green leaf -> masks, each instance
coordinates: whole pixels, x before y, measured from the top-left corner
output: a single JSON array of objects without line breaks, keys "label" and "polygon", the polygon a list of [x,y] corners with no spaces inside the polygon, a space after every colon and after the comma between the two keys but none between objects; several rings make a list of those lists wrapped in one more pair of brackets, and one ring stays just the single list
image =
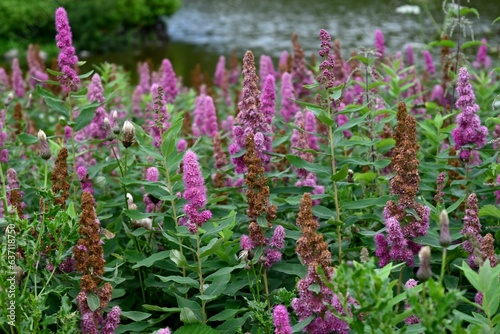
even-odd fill
[{"label": "green leaf", "polygon": [[199,288],[199,282],[189,277],[177,276],[166,276],[154,275],[157,277],[162,281],[165,282],[172,282],[170,281],[183,285],[187,285],[195,288]]},{"label": "green leaf", "polygon": [[137,268],[145,266],[146,267],[150,267],[157,261],[163,260],[169,257],[170,253],[170,250],[165,250],[167,251],[163,251],[154,254],[145,259],[140,261],[133,266],[132,269],[137,269]]},{"label": "green leaf", "polygon": [[313,206],[312,210],[314,215],[315,216],[319,218],[328,219],[329,219],[336,216],[335,212],[334,212],[326,207],[319,205],[317,206]]},{"label": "green leaf", "polygon": [[30,135],[25,133],[22,133],[16,136],[16,138],[20,140],[23,143],[29,145],[33,144],[39,141],[37,136]]},{"label": "green leaf", "polygon": [[226,275],[221,275],[213,276],[213,281],[208,287],[205,291],[205,294],[213,297],[213,299],[217,298],[220,295],[226,290],[228,282],[230,281],[231,275],[229,274],[224,274]]},{"label": "green leaf", "polygon": [[296,264],[279,262],[279,263],[273,266],[271,270],[279,272],[289,275],[297,276],[298,277],[303,278],[306,276],[307,272],[307,267],[304,266],[300,264]]},{"label": "green leaf", "polygon": [[487,216],[491,216],[497,219],[500,219],[500,209],[494,205],[488,204],[483,206],[482,206],[479,211],[479,216],[482,217]]},{"label": "green leaf", "polygon": [[353,128],[353,127],[365,122],[366,118],[370,115],[370,113],[366,113],[365,115],[358,117],[352,118],[345,124],[335,129],[334,133],[339,133],[339,132],[347,130]]},{"label": "green leaf", "polygon": [[234,317],[240,310],[238,309],[226,309],[209,318],[208,321],[224,321]]},{"label": "green leaf", "polygon": [[[84,79],[91,76],[94,72],[94,70],[90,70],[90,71],[83,74],[77,76],[81,79]],[[84,62],[82,62],[82,65],[86,63]],[[79,66],[81,66],[80,64]]]},{"label": "green leaf", "polygon": [[87,303],[91,311],[93,312],[99,308],[100,306],[100,302],[99,298],[96,294],[92,292],[88,292],[87,295]]},{"label": "green leaf", "polygon": [[176,308],[161,307],[154,305],[144,304],[143,303],[142,308],[146,310],[160,312],[169,313],[173,313],[180,312],[181,310],[181,308],[175,307]]},{"label": "green leaf", "polygon": [[182,113],[176,116],[171,125],[165,132],[162,137],[162,142],[160,150],[164,157],[168,157],[174,152],[179,133],[182,127],[183,123]]},{"label": "green leaf", "polygon": [[[178,329],[173,333],[176,334],[195,334],[193,333],[200,334],[217,334],[221,332],[219,331],[214,329],[204,324],[200,323],[192,323],[183,326]],[[186,323],[182,318],[182,312],[181,315],[181,320]]]},{"label": "green leaf", "polygon": [[331,119],[327,112],[324,108],[317,106],[313,105],[315,106],[308,106],[307,109],[308,110],[314,113],[314,114],[321,122],[329,127],[330,127],[335,123],[333,119]]},{"label": "green leaf", "polygon": [[287,156],[286,154],[286,159],[296,168],[302,168],[306,170],[314,173],[318,175],[318,176],[322,175],[323,176],[325,175],[330,176],[331,172],[330,168],[325,167],[318,164],[308,162],[297,156],[296,155],[288,154]]},{"label": "green leaf", "polygon": [[136,220],[141,220],[139,219],[147,218],[151,216],[151,214],[146,213],[142,213],[136,210],[125,209],[124,211],[123,209],[123,213],[131,219]]},{"label": "green leaf", "polygon": [[466,42],[461,45],[461,48],[464,49],[471,47],[477,46],[480,45],[488,45],[484,43],[483,43],[480,41],[468,41],[470,42]]},{"label": "green leaf", "polygon": [[295,325],[292,328],[292,332],[295,333],[302,333],[304,328],[312,322],[315,318],[315,317],[313,314],[305,319],[299,322]]},{"label": "green leaf", "polygon": [[179,267],[183,267],[187,266],[187,262],[186,259],[183,254],[179,250],[173,249],[171,251],[170,249],[170,254],[169,256],[172,261]]},{"label": "green leaf", "polygon": [[450,206],[451,207],[446,208],[447,213],[449,214],[451,213],[465,200],[466,196],[465,194],[463,197],[462,197]]},{"label": "green leaf", "polygon": [[200,250],[200,257],[203,258],[204,258],[216,252],[219,248],[223,241],[223,239],[218,238],[214,238],[210,240],[210,241],[207,245],[202,247]]},{"label": "green leaf", "polygon": [[97,103],[93,103],[81,109],[80,112],[79,116],[76,118],[75,122],[76,124],[74,130],[75,132],[80,130],[82,129],[89,124],[94,117],[95,115],[95,109],[101,104]]},{"label": "green leaf", "polygon": [[136,311],[123,311],[122,310],[121,315],[134,321],[140,321],[148,318],[152,315],[149,313],[142,312]]},{"label": "green leaf", "polygon": [[342,180],[346,178],[348,173],[349,167],[346,163],[345,165],[343,165],[341,169],[333,175],[331,176],[331,180],[334,182]]},{"label": "green leaf", "polygon": [[470,7],[461,6],[460,10],[460,14],[463,16],[467,15],[467,14],[471,13],[475,14],[478,18],[480,17],[479,12],[478,13],[477,9]]},{"label": "green leaf", "polygon": [[[180,315],[180,320],[184,323],[186,324],[201,323],[201,320],[195,313],[192,309],[185,307],[184,306],[181,310]],[[175,332],[175,333],[179,333],[179,330]],[[190,332],[188,333],[192,333],[194,332]]]},{"label": "green leaf", "polygon": [[68,110],[64,105],[63,101],[61,100],[57,97],[51,92],[45,89],[41,88],[41,86],[37,85],[36,91],[36,95],[43,98],[46,104],[51,108],[55,110],[60,114],[66,118],[68,120],[70,119],[70,115]]},{"label": "green leaf", "polygon": [[434,41],[428,44],[428,46],[433,47],[445,47],[454,48],[455,46],[455,42],[451,40],[443,40],[439,41]]},{"label": "green leaf", "polygon": [[478,273],[477,273],[469,267],[467,263],[463,262],[461,267],[456,266],[465,273],[464,274],[469,282],[473,285],[476,290],[481,291],[481,285],[479,282],[479,277]]},{"label": "green leaf", "polygon": [[387,195],[376,198],[371,198],[358,200],[342,204],[342,208],[347,210],[358,209],[364,209],[368,208],[372,206],[382,207],[386,205],[387,201],[388,201],[392,198],[391,197]]}]

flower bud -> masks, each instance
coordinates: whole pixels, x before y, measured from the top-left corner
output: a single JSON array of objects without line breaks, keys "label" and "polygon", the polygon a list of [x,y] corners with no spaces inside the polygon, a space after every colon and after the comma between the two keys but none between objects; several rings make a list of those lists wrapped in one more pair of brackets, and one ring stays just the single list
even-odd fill
[{"label": "flower bud", "polygon": [[26,109],[30,109],[32,104],[33,96],[31,92],[28,97],[26,105]]},{"label": "flower bud", "polygon": [[131,122],[127,121],[125,121],[122,130],[122,143],[126,149],[127,148],[129,147],[134,143],[135,137],[135,128]]},{"label": "flower bud", "polygon": [[440,231],[439,242],[441,246],[445,248],[448,247],[451,243],[451,237],[450,232],[448,215],[446,210],[442,210],[441,214],[440,215]]},{"label": "flower bud", "polygon": [[46,160],[50,159],[51,155],[51,153],[46,135],[43,130],[39,130],[38,134],[38,138],[40,143],[40,155],[42,158],[42,159]]},{"label": "flower bud", "polygon": [[354,175],[354,171],[350,169],[348,171],[347,182],[352,183],[354,182],[353,175]]},{"label": "flower bud", "polygon": [[120,133],[120,129],[118,125],[118,119],[117,112],[118,111],[114,110],[112,112],[112,119],[113,123],[112,130],[115,135],[118,135]]},{"label": "flower bud", "polygon": [[424,282],[428,280],[428,279],[432,277],[432,272],[430,264],[430,255],[431,255],[429,246],[423,246],[420,250],[418,255],[420,260],[420,266],[417,272],[417,277],[419,281]]},{"label": "flower bud", "polygon": [[106,135],[106,140],[111,141],[114,139],[115,139],[115,135],[111,129],[111,127],[110,122],[108,118],[104,118],[103,123],[104,129],[105,127]]},{"label": "flower bud", "polygon": [[7,106],[12,102],[12,101],[14,97],[14,96],[13,92],[10,92],[5,99],[4,103],[6,107]]}]

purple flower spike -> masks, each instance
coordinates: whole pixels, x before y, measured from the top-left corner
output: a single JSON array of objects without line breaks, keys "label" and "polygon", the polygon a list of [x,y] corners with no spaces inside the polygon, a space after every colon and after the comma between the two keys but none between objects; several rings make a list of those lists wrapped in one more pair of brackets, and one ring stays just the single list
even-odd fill
[{"label": "purple flower spike", "polygon": [[412,45],[408,45],[406,51],[407,56],[407,60],[408,66],[414,65],[414,55],[413,50],[411,46]]},{"label": "purple flower spike", "polygon": [[482,68],[487,69],[491,67],[491,60],[489,56],[488,55],[488,50],[487,45],[483,45],[487,44],[487,40],[483,38],[481,41],[484,44],[480,45],[478,51],[476,59],[473,63],[474,68],[478,69]]},{"label": "purple flower spike", "polygon": [[189,150],[185,153],[183,160],[183,179],[185,187],[184,195],[183,196],[187,203],[183,208],[189,222],[190,232],[193,233],[197,233],[197,227],[200,226],[212,217],[211,211],[207,210],[200,212],[199,210],[205,206],[207,200],[206,193],[206,189],[196,154],[193,151]]},{"label": "purple flower spike", "polygon": [[177,85],[177,79],[171,63],[168,59],[164,59],[162,63],[163,75],[162,85],[164,90],[164,98],[167,103],[172,103],[175,99],[179,92]]},{"label": "purple flower spike", "polygon": [[426,66],[426,69],[427,73],[432,74],[434,74],[436,71],[433,59],[431,54],[428,50],[424,50],[423,53],[424,58]]},{"label": "purple flower spike", "polygon": [[274,308],[273,313],[273,323],[275,327],[275,334],[290,334],[292,333],[292,329],[290,325],[289,317],[289,313],[284,305],[278,305]]},{"label": "purple flower spike", "polygon": [[218,126],[216,110],[213,99],[208,94],[205,98],[204,104],[205,110],[205,115],[204,126],[205,124],[204,133],[207,135],[212,138],[218,133]]},{"label": "purple flower spike", "polygon": [[247,235],[242,235],[240,239],[240,246],[242,250],[251,250],[254,248],[252,244],[252,242],[249,236]]},{"label": "purple flower spike", "polygon": [[285,121],[286,122],[290,122],[295,115],[299,109],[293,100],[295,100],[295,95],[294,93],[291,74],[287,72],[282,74],[281,91],[281,110],[280,112]]},{"label": "purple flower spike", "polygon": [[268,77],[266,76],[270,75],[274,75],[275,72],[273,63],[271,57],[266,55],[261,55],[259,63],[259,77],[263,79]]},{"label": "purple flower spike", "polygon": [[272,238],[271,239],[270,246],[280,249],[283,249],[285,245],[284,241],[285,233],[283,226],[279,225],[278,225],[275,230]]},{"label": "purple flower spike", "polygon": [[216,66],[216,69],[214,83],[215,85],[221,87],[223,82],[225,70],[225,65],[226,61],[224,56],[221,55]]},{"label": "purple flower spike", "polygon": [[275,109],[276,95],[275,88],[276,90],[275,83],[275,78],[272,74],[268,74],[265,80],[263,88],[261,100],[262,100],[262,111],[266,118],[268,124],[272,125],[272,120],[275,114]]},{"label": "purple flower spike", "polygon": [[313,134],[317,132],[316,128],[317,124],[316,123],[316,118],[314,114],[310,111],[306,111],[305,118],[305,129],[308,133],[307,134],[308,145],[310,149],[317,150],[319,150],[319,147],[317,143],[317,137]]},{"label": "purple flower spike", "polygon": [[117,328],[120,321],[120,318],[121,310],[119,306],[114,306],[108,314],[104,325],[101,330],[101,334],[114,334],[116,329]]},{"label": "purple flower spike", "polygon": [[57,46],[60,50],[58,61],[59,67],[64,74],[59,79],[65,91],[76,91],[80,82],[80,79],[74,69],[78,62],[78,58],[75,53],[75,49],[72,44],[72,35],[66,11],[63,7],[59,7],[56,11],[55,18],[55,22],[57,34],[56,36]]},{"label": "purple flower spike", "polygon": [[475,103],[476,99],[471,85],[469,81],[469,74],[466,68],[461,68],[459,73],[456,91],[457,91],[458,99],[455,105],[457,109],[461,109],[462,111],[457,117],[457,127],[452,131],[452,135],[455,142],[455,149],[460,149],[460,157],[464,160],[468,160],[470,156],[470,148],[466,148],[463,146],[474,144],[478,149],[485,145],[488,132],[486,127],[482,126],[478,115],[476,114],[479,110],[479,106]]},{"label": "purple flower spike", "polygon": [[23,97],[25,93],[25,84],[23,79],[23,75],[20,67],[19,64],[18,58],[14,58],[12,61],[12,72],[11,76],[12,86],[14,90],[15,95],[18,97]]},{"label": "purple flower spike", "polygon": [[378,53],[380,53],[380,57],[384,57],[385,53],[385,47],[386,49],[384,36],[381,30],[377,29],[375,32],[375,47]]}]

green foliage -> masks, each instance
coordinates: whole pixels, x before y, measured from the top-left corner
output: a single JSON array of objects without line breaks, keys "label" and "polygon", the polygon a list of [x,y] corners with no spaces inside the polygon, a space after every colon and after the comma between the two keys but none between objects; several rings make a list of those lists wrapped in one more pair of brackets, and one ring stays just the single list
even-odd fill
[{"label": "green foliage", "polygon": [[17,43],[23,47],[30,43],[47,43],[54,40],[55,36],[54,19],[55,10],[60,6],[64,7],[68,13],[73,36],[73,41],[77,50],[85,50],[95,52],[100,52],[121,49],[125,46],[130,46],[145,38],[155,39],[164,35],[166,31],[156,31],[156,25],[160,24],[162,29],[166,29],[161,20],[161,16],[170,16],[181,6],[181,0],[107,0],[96,2],[91,0],[79,1],[65,1],[59,2],[47,0],[7,0],[0,2],[0,20],[3,24],[0,28],[0,34],[5,40]]}]

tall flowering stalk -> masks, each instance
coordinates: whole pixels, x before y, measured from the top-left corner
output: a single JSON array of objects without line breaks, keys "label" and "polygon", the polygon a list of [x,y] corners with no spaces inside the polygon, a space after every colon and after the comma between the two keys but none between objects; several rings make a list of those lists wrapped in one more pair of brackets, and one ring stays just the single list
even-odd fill
[{"label": "tall flowering stalk", "polygon": [[[322,84],[327,93],[326,105],[328,106],[328,113],[330,118],[334,119],[329,89],[334,86],[335,78],[334,74],[335,68],[335,62],[334,55],[331,53],[332,47],[330,34],[325,30],[321,28],[319,35],[321,43],[321,50],[317,53],[324,59],[320,65],[320,74],[317,79],[318,82]],[[332,173],[336,174],[335,149],[332,126],[328,127],[328,134],[330,150],[330,156],[332,169]],[[334,198],[336,213],[335,220],[340,222],[340,208],[338,196],[337,182],[333,181],[334,189]],[[341,227],[339,223],[337,227],[339,259],[340,265],[342,261],[342,242]]]},{"label": "tall flowering stalk", "polygon": [[168,59],[163,59],[161,68],[162,72],[162,78],[161,82],[163,89],[166,103],[173,103],[175,99],[179,92],[177,85],[177,79],[171,63]]},{"label": "tall flowering stalk", "polygon": [[302,232],[302,236],[298,239],[297,243],[296,252],[299,256],[303,264],[308,266],[307,276],[297,283],[298,298],[293,299],[292,303],[292,307],[300,322],[312,315],[315,317],[310,324],[303,329],[304,332],[317,334],[330,333],[349,333],[349,325],[344,321],[336,317],[331,311],[332,307],[337,312],[341,314],[345,314],[345,310],[337,295],[329,288],[324,284],[320,276],[317,272],[317,268],[320,266],[328,281],[332,278],[334,268],[331,265],[331,254],[328,249],[328,245],[324,240],[322,235],[317,232],[319,225],[312,213],[312,201],[309,194],[305,193],[301,200],[297,222]]},{"label": "tall flowering stalk", "polygon": [[51,176],[52,186],[52,191],[55,196],[55,205],[61,205],[64,209],[67,198],[69,197],[69,191],[70,185],[68,181],[68,168],[67,163],[68,153],[67,148],[63,147],[58,154],[55,164],[55,168]]},{"label": "tall flowering stalk", "polygon": [[60,50],[58,58],[58,64],[60,69],[63,74],[59,78],[64,91],[68,92],[77,90],[80,83],[80,79],[74,69],[78,62],[78,58],[75,53],[75,49],[72,43],[72,35],[66,10],[62,7],[60,7],[56,10],[55,17],[55,23],[57,34],[56,36],[57,46]]},{"label": "tall flowering stalk", "polygon": [[183,160],[183,178],[185,189],[183,196],[187,202],[184,207],[184,211],[186,215],[186,219],[185,224],[188,226],[191,233],[196,234],[200,226],[211,218],[212,214],[210,210],[203,210],[207,200],[206,193],[206,188],[205,186],[197,156],[193,151],[189,150],[185,154]]},{"label": "tall flowering stalk", "polygon": [[290,122],[295,114],[299,111],[299,107],[297,105],[293,100],[295,100],[295,94],[292,82],[292,75],[287,72],[282,74],[281,83],[281,110],[280,112],[285,122]]},{"label": "tall flowering stalk", "polygon": [[488,69],[491,67],[491,60],[488,54],[487,40],[484,37],[481,41],[483,44],[480,45],[478,51],[476,58],[476,59],[473,63],[474,68],[479,69],[481,68]]},{"label": "tall flowering stalk", "polygon": [[383,34],[381,30],[377,29],[375,32],[375,46],[376,50],[380,55],[380,57],[384,57],[385,53],[385,47],[386,49],[385,43],[385,39]]},{"label": "tall flowering stalk", "polygon": [[460,150],[459,157],[465,161],[468,161],[472,151],[468,145],[475,145],[478,149],[484,146],[486,142],[486,138],[488,131],[486,127],[481,125],[481,121],[477,113],[479,110],[479,106],[475,103],[476,99],[472,86],[469,81],[470,77],[467,68],[460,68],[456,90],[458,97],[455,106],[462,111],[456,118],[457,126],[452,132],[452,136],[455,143],[455,149]]},{"label": "tall flowering stalk", "polygon": [[12,60],[12,69],[11,80],[15,95],[18,97],[23,97],[25,93],[25,83],[23,77],[22,71],[19,65],[19,61],[17,57]]},{"label": "tall flowering stalk", "polygon": [[[81,324],[82,333],[87,334],[93,334],[97,333],[108,334],[113,334],[118,325],[121,311],[118,306],[113,307],[104,320],[102,314],[111,299],[113,289],[110,283],[106,282],[100,289],[99,285],[102,281],[100,277],[104,274],[104,264],[105,266],[104,253],[100,233],[100,224],[94,208],[94,198],[90,193],[85,191],[82,196],[82,202],[81,206],[82,210],[79,221],[79,230],[80,238],[77,243],[73,248],[76,270],[83,274],[80,283],[80,292],[76,298],[82,319]],[[92,311],[89,306],[88,301],[88,296],[90,292],[98,296],[100,304],[96,310]]]},{"label": "tall flowering stalk", "polygon": [[[407,113],[405,104],[401,102],[398,106],[398,112],[397,116],[398,122],[394,136],[396,143],[391,163],[392,170],[397,173],[390,181],[390,193],[399,196],[398,203],[391,200],[387,202],[383,213],[386,227],[387,238],[381,233],[374,238],[377,246],[376,254],[379,258],[379,266],[384,266],[391,260],[402,261],[413,267],[413,258],[419,251],[421,246],[412,241],[413,238],[426,235],[429,224],[430,209],[414,200],[419,189],[420,178],[418,168],[419,162],[416,156],[419,148],[417,141],[416,122],[415,118]],[[408,210],[414,210],[417,217],[407,214]]]},{"label": "tall flowering stalk", "polygon": [[464,224],[461,233],[467,240],[463,242],[463,247],[469,254],[468,262],[471,267],[477,267],[475,260],[478,254],[480,245],[482,241],[481,228],[479,217],[479,211],[477,195],[475,193],[471,193],[467,200],[467,208],[463,220]]},{"label": "tall flowering stalk", "polygon": [[[270,157],[265,152],[271,150],[272,142],[271,133],[272,131],[265,114],[262,111],[262,105],[260,97],[261,94],[258,88],[258,78],[255,67],[253,52],[247,51],[244,57],[243,71],[244,79],[240,102],[238,104],[239,113],[236,119],[236,124],[233,128],[234,141],[229,148],[230,154],[234,155],[246,146],[246,139],[251,133],[254,137],[255,143],[258,154],[264,164],[269,163]],[[244,155],[232,158],[236,173],[243,173],[245,169]]]},{"label": "tall flowering stalk", "polygon": [[300,98],[308,94],[310,92],[302,86],[307,85],[314,83],[314,78],[311,72],[307,69],[305,59],[304,52],[298,40],[298,34],[294,32],[292,36],[293,52],[293,69],[291,73],[293,80],[294,90],[298,98]]}]

